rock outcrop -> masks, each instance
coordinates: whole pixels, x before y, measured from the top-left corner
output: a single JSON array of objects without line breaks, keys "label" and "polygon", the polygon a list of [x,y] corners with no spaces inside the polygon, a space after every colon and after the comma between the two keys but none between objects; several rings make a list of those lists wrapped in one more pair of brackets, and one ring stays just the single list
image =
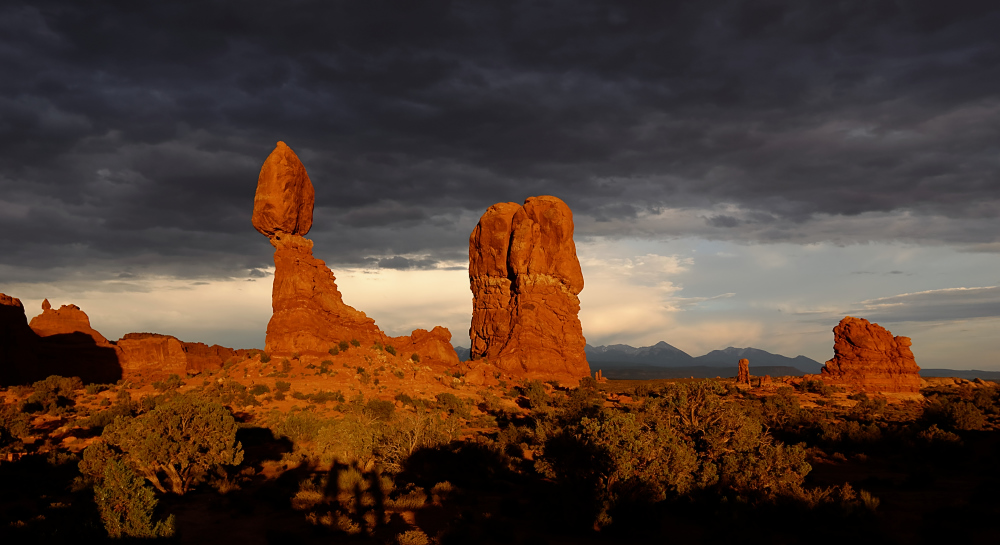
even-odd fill
[{"label": "rock outcrop", "polygon": [[737,383],[749,385],[750,384],[749,361],[748,359],[740,359],[738,362],[738,370]]},{"label": "rock outcrop", "polygon": [[894,336],[886,329],[865,319],[847,316],[833,329],[835,357],[826,363],[820,374],[824,380],[843,384],[858,390],[871,393],[919,393],[920,385],[919,370],[910,347],[912,342],[908,337]]},{"label": "rock outcrop", "polygon": [[271,354],[286,356],[296,353],[303,355],[322,355],[341,341],[357,340],[366,347],[377,343],[418,354],[429,362],[457,365],[458,359],[450,343],[451,333],[440,327],[431,332],[416,329],[411,336],[390,338],[364,313],[344,303],[331,270],[312,254],[313,242],[303,237],[311,228],[314,202],[314,189],[305,169],[294,152],[284,142],[279,142],[262,167],[258,182],[252,221],[255,228],[268,237],[275,250],[275,273],[272,295],[273,314],[268,324],[266,336],[266,351]]},{"label": "rock outcrop", "polygon": [[585,286],[573,239],[574,224],[569,206],[554,196],[541,196],[528,198],[523,206],[512,203],[501,203],[491,206],[483,215],[470,237],[470,287],[473,293],[473,317],[470,331],[472,359],[484,359],[510,375],[546,379],[577,379],[591,375],[584,350],[585,341],[578,315],[580,304],[578,295]]},{"label": "rock outcrop", "polygon": [[184,377],[187,371],[188,363],[182,342],[173,336],[150,333],[130,333],[118,340],[117,344],[120,352],[123,371],[126,378],[135,379],[143,378],[148,379],[162,378],[174,374]]},{"label": "rock outcrop", "polygon": [[42,302],[42,313],[30,320],[29,327],[39,337],[36,347],[39,363],[34,379],[39,380],[53,374],[65,376],[78,376],[85,382],[112,383],[122,378],[122,371],[114,344],[110,342],[100,333],[91,327],[89,316],[76,305],[63,305],[58,309],[53,309],[47,299]]},{"label": "rock outcrop", "polygon": [[28,382],[24,371],[30,371],[37,368],[38,364],[36,354],[37,335],[30,329],[21,301],[16,298],[0,293],[0,386],[6,386]]},{"label": "rock outcrop", "polygon": [[210,371],[220,369],[226,360],[237,356],[237,350],[217,345],[209,346],[203,343],[182,342],[174,336],[152,333],[129,333],[117,341],[118,354],[124,377],[131,380],[144,379],[161,379],[173,374],[183,377],[187,374],[196,374],[206,370]]}]

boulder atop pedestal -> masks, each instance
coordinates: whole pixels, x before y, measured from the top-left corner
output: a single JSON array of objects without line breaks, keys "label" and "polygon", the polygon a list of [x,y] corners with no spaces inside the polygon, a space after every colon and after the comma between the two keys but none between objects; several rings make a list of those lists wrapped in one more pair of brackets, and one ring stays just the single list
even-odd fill
[{"label": "boulder atop pedestal", "polygon": [[283,142],[279,141],[261,168],[254,203],[252,222],[255,228],[265,236],[272,237],[279,232],[295,235],[305,235],[310,230],[312,223],[315,194],[313,186],[305,168],[295,153]]},{"label": "boulder atop pedestal", "polygon": [[341,342],[357,341],[362,346],[399,345],[393,348],[417,353],[427,361],[451,366],[459,364],[450,341],[451,333],[439,326],[430,332],[418,329],[410,336],[390,338],[364,313],[344,303],[333,273],[324,262],[312,256],[313,242],[303,237],[311,228],[314,203],[314,189],[305,168],[291,149],[281,141],[277,146],[262,166],[257,185],[252,223],[257,230],[268,237],[274,249],[275,272],[272,293],[272,316],[268,324],[265,342],[267,352],[272,355],[289,356],[296,353],[313,357],[326,355]]}]

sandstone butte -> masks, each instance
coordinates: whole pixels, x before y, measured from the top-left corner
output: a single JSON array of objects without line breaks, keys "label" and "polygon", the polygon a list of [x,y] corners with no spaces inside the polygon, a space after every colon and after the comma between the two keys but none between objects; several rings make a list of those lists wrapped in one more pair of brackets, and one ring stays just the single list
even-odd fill
[{"label": "sandstone butte", "polygon": [[495,204],[485,211],[470,237],[470,287],[473,294],[473,314],[470,332],[472,359],[486,361],[513,376],[575,380],[591,375],[585,353],[585,341],[578,315],[580,308],[579,294],[585,285],[573,238],[574,227],[571,209],[561,200],[552,196],[529,197],[522,206],[512,202]]},{"label": "sandstone butte", "polygon": [[146,333],[129,333],[117,342],[108,340],[91,326],[88,315],[76,305],[66,305],[54,310],[46,299],[42,304],[42,313],[27,321],[23,306],[18,299],[0,293],[0,384],[21,384],[43,379],[49,375],[78,376],[85,382],[114,382],[121,378],[132,379],[151,379],[164,378],[170,374],[193,374],[206,370],[220,368],[226,360],[246,351],[237,351],[216,345],[210,346],[200,343],[183,342],[171,336]]},{"label": "sandstone butte", "polygon": [[367,347],[377,343],[390,346],[405,354],[418,354],[422,362],[458,366],[458,358],[450,342],[452,333],[440,326],[430,331],[416,329],[409,336],[389,337],[364,313],[344,303],[332,272],[323,261],[312,256],[313,242],[303,237],[311,227],[315,197],[314,189],[305,168],[295,153],[283,142],[279,142],[265,161],[259,175],[252,218],[253,227],[269,238],[274,249],[275,273],[272,291],[272,316],[267,327],[265,349],[269,354],[286,357],[296,353],[315,357],[324,355],[339,342],[356,340]]},{"label": "sandstone butte", "polygon": [[826,362],[821,374],[823,380],[844,385],[856,390],[872,393],[919,393],[921,378],[912,352],[910,337],[894,336],[886,329],[865,319],[847,316],[834,329],[834,358]]}]

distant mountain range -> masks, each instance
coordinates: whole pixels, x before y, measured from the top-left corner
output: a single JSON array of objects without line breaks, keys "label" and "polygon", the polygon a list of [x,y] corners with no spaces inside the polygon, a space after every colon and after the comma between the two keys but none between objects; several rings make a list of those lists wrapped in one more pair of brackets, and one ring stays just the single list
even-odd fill
[{"label": "distant mountain range", "polygon": [[[824,364],[802,355],[791,358],[751,347],[745,348],[730,347],[713,351],[701,356],[694,357],[662,341],[654,345],[638,348],[622,344],[599,346],[585,345],[585,351],[592,370],[601,369],[605,377],[613,379],[655,379],[691,377],[700,378],[709,378],[717,376],[735,376],[739,359],[749,359],[751,375],[787,376],[820,373]],[[1000,380],[1000,371],[937,369],[925,369],[920,372],[923,377],[956,377],[969,379]],[[454,347],[461,361],[470,360],[470,348]]]},{"label": "distant mountain range", "polygon": [[[654,345],[645,347],[634,347],[622,344],[599,346],[586,345],[585,349],[588,361],[593,368],[598,363],[604,371],[630,369],[632,374],[639,372],[661,375],[662,371],[638,369],[647,367],[675,369],[679,376],[690,376],[695,369],[699,370],[695,375],[708,373],[714,376],[726,373],[721,368],[730,368],[735,370],[739,359],[745,358],[749,360],[752,374],[774,374],[755,371],[759,367],[779,368],[787,374],[819,373],[823,364],[802,355],[792,358],[753,348],[739,348],[731,347],[721,350],[716,350],[702,356],[694,357],[667,343],[662,341]],[[454,347],[460,360],[465,361],[470,358],[470,348]]]}]

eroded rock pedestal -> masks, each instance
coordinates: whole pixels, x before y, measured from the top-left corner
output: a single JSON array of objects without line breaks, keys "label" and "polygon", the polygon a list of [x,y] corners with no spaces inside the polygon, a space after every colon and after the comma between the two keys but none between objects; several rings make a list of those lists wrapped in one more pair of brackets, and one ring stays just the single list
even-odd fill
[{"label": "eroded rock pedestal", "polygon": [[470,332],[472,358],[485,360],[511,375],[535,378],[576,380],[591,375],[584,350],[585,341],[578,315],[580,308],[579,294],[585,286],[573,239],[574,224],[570,208],[557,197],[541,196],[528,198],[523,206],[512,203],[501,203],[491,206],[483,215],[470,237],[470,287],[473,293],[473,314]]},{"label": "eroded rock pedestal", "polygon": [[750,384],[749,361],[748,359],[740,359],[738,362],[738,370],[737,383],[749,385]]},{"label": "eroded rock pedestal", "polygon": [[821,373],[823,380],[843,384],[856,390],[873,393],[919,393],[920,385],[919,369],[910,348],[911,342],[909,337],[894,336],[886,329],[865,319],[847,316],[833,330],[835,339],[833,359],[827,361]]},{"label": "eroded rock pedestal", "polygon": [[450,342],[451,334],[446,328],[436,327],[432,332],[417,329],[409,336],[390,338],[364,313],[344,303],[331,270],[312,254],[313,242],[305,238],[312,224],[314,201],[314,189],[306,171],[295,153],[284,142],[279,142],[262,167],[259,177],[252,220],[254,227],[268,238],[274,247],[275,275],[272,293],[273,314],[268,324],[266,336],[266,351],[273,355],[322,355],[342,341],[357,341],[366,347],[375,344],[391,345],[397,350],[420,354],[421,361],[457,366],[459,361]]}]

